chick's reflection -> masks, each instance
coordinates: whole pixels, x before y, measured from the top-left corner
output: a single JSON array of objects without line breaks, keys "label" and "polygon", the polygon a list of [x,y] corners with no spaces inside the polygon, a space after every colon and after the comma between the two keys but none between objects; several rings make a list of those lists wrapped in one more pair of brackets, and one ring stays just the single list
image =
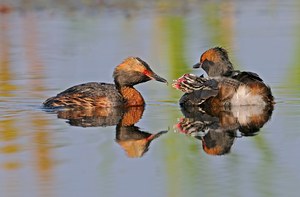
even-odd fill
[{"label": "chick's reflection", "polygon": [[[207,154],[214,155],[223,155],[229,153],[232,146],[235,138],[245,136],[252,136],[256,134],[264,125],[270,118],[273,110],[273,106],[236,106],[229,109],[224,108],[212,111],[210,110],[203,111],[202,109],[190,108],[182,108],[182,112],[186,118],[181,118],[179,122],[176,125],[177,130],[182,133],[192,136],[202,141],[202,145],[203,149]],[[240,134],[237,134],[239,130]]]},{"label": "chick's reflection", "polygon": [[140,128],[134,125],[141,119],[144,111],[144,106],[137,106],[139,107],[119,108],[102,108],[90,110],[75,110],[59,111],[57,112],[58,118],[67,119],[69,124],[73,126],[88,127],[103,127],[116,125],[116,141],[125,151],[128,157],[132,158],[141,157],[148,151],[150,143],[164,133],[168,131],[161,131],[157,133],[153,134],[140,130]]}]

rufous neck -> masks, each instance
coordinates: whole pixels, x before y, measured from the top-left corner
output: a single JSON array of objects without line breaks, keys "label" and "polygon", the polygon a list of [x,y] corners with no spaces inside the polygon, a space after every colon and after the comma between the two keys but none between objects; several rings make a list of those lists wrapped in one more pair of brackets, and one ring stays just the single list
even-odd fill
[{"label": "rufous neck", "polygon": [[135,106],[143,106],[145,104],[144,100],[142,96],[134,87],[130,86],[125,86],[120,88],[120,91],[123,97],[125,98],[126,102],[126,107]]}]

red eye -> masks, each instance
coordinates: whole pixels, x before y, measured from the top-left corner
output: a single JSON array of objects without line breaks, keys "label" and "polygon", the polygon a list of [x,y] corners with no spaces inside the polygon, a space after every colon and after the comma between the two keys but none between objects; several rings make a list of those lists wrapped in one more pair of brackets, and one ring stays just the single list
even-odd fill
[{"label": "red eye", "polygon": [[143,74],[149,77],[152,75],[150,71],[146,69],[143,71]]}]

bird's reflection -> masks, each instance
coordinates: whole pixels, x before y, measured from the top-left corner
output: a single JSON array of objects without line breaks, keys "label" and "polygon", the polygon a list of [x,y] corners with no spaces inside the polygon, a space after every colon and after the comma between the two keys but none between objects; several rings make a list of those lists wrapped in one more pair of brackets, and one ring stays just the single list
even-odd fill
[{"label": "bird's reflection", "polygon": [[140,130],[140,128],[135,125],[142,117],[144,110],[144,106],[137,106],[139,107],[119,108],[102,108],[90,110],[74,110],[56,111],[59,118],[69,120],[66,122],[73,126],[88,127],[103,127],[116,125],[116,141],[125,151],[127,156],[131,158],[141,157],[148,151],[150,143],[161,135],[168,131],[161,131],[157,133],[153,134]]},{"label": "bird's reflection", "polygon": [[178,123],[175,125],[177,130],[182,133],[195,137],[197,139],[201,140],[203,149],[207,154],[214,155],[223,155],[229,153],[235,138],[245,136],[253,136],[258,132],[270,118],[274,107],[269,105],[265,106],[236,106],[229,108],[222,108],[214,109],[204,105],[204,108],[181,108],[182,112],[185,117],[180,119]]},{"label": "bird's reflection", "polygon": [[[94,109],[86,110],[75,109],[71,109],[67,110],[57,111],[57,114],[58,118],[62,119],[66,119],[68,124],[72,126],[87,127],[101,127],[112,126],[117,125],[121,121],[124,114],[125,114],[125,110],[121,108],[102,108],[96,109],[98,108]],[[143,113],[143,109],[139,109],[141,110],[135,110],[142,113]],[[139,120],[137,118],[136,122]]]}]

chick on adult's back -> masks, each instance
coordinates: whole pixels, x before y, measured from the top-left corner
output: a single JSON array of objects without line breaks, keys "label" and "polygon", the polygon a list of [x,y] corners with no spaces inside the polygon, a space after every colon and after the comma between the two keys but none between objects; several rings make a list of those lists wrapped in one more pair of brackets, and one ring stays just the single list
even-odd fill
[{"label": "chick on adult's back", "polygon": [[128,57],[119,65],[115,69],[113,75],[115,84],[92,82],[87,83],[74,86],[46,100],[43,105],[48,108],[55,108],[59,107],[68,108],[82,108],[105,107],[115,107],[120,106],[124,107],[135,106],[140,106],[145,104],[144,100],[142,96],[133,86],[140,83],[146,82],[153,79],[162,82],[166,83],[168,81],[154,73],[146,62],[137,57]]}]

